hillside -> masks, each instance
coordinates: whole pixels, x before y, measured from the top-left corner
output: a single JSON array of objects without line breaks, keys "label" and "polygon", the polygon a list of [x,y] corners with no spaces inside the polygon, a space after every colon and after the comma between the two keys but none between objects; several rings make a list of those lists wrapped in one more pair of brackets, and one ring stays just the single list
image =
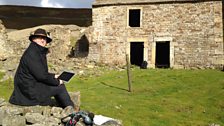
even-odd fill
[{"label": "hillside", "polygon": [[0,6],[0,18],[7,29],[22,29],[48,24],[58,24],[65,25],[72,24],[83,27],[87,27],[91,25],[92,21],[92,10],[90,9],[76,9],[68,8],[70,9],[60,8],[47,8],[22,6],[18,6],[4,5],[5,6]]}]

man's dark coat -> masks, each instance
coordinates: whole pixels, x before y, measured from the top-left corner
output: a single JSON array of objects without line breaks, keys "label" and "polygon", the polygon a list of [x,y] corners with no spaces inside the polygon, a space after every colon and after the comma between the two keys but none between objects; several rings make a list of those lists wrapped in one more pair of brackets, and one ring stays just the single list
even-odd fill
[{"label": "man's dark coat", "polygon": [[48,50],[47,48],[41,46],[34,42],[31,42],[29,46],[24,53],[20,61],[20,63],[17,69],[14,80],[14,90],[12,95],[10,98],[9,102],[13,104],[22,105],[28,105],[26,106],[33,105],[47,105],[49,101],[50,96],[49,92],[50,86],[58,86],[59,84],[59,80],[55,79],[54,74],[49,73],[48,70],[47,61],[46,57]]}]

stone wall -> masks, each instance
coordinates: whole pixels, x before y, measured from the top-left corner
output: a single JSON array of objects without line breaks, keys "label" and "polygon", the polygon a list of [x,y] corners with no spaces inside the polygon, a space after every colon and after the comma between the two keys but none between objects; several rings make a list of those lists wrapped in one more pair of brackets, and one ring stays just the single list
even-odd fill
[{"label": "stone wall", "polygon": [[5,60],[9,55],[13,53],[12,50],[13,49],[10,49],[7,43],[7,39],[6,30],[3,24],[2,23],[1,19],[0,21],[0,61]]},{"label": "stone wall", "polygon": [[[1,98],[0,99],[0,126],[9,126],[13,124],[13,125],[18,126],[32,125],[39,126],[63,126],[63,124],[61,121],[62,118],[74,112],[74,109],[70,108],[72,107],[67,107],[64,109],[57,107],[57,105],[55,101],[52,102],[52,106],[42,106],[36,105],[38,106],[22,106],[14,105],[9,103],[5,100]],[[75,104],[76,108],[80,106],[80,92],[71,92],[69,93],[70,95],[72,100]]]},{"label": "stone wall", "polygon": [[[105,63],[123,65],[125,64],[125,53],[130,54],[130,42],[135,41],[144,41],[144,60],[148,61],[150,67],[155,67],[155,43],[158,41],[170,41],[170,64],[172,68],[220,68],[223,64],[223,35],[222,2],[221,0],[219,1],[195,2],[182,2],[174,3],[176,2],[168,3],[164,2],[158,4],[154,3],[130,5],[119,5],[114,4],[107,6],[97,6],[93,8],[93,32],[90,51],[90,55],[92,55],[94,60]],[[129,9],[141,9],[141,26],[133,28],[128,26],[128,13]]]},{"label": "stone wall", "polygon": [[[34,106],[20,106],[11,104],[4,100],[5,99],[0,98],[0,126],[64,126],[64,122],[68,121],[71,118],[64,118],[67,116],[71,114],[71,113],[75,114],[74,109],[70,108],[72,107],[67,107],[63,109],[59,107],[55,106],[38,106],[40,105]],[[122,122],[121,121],[116,119],[113,119],[106,122],[101,125],[100,126],[122,126]],[[70,93],[70,95],[72,99],[76,106],[80,106],[80,92],[72,92],[74,93]],[[76,126],[85,126],[85,125],[82,121],[82,119],[80,119]],[[80,110],[83,112],[87,113],[90,111]],[[99,126],[99,125],[94,124],[94,126]]]},{"label": "stone wall", "polygon": [[[83,46],[83,42],[85,47],[88,46],[89,40],[88,40],[91,36],[89,32],[89,28],[76,26],[77,25],[43,25],[31,28],[21,30],[17,30],[6,33],[4,25],[0,25],[0,38],[4,38],[0,40],[0,69],[6,74],[3,80],[10,78],[8,77],[13,77],[17,67],[20,59],[23,53],[30,43],[29,38],[30,33],[34,32],[38,28],[43,28],[51,32],[51,36],[53,40],[49,45],[50,52],[47,56],[48,60],[49,71],[58,74],[65,70],[70,71],[75,71],[77,74],[80,68],[82,71],[84,67],[86,69],[85,65],[93,64],[88,62],[87,55],[88,57],[88,50],[79,50],[79,48]],[[80,56],[82,58],[74,58],[72,54]]]}]

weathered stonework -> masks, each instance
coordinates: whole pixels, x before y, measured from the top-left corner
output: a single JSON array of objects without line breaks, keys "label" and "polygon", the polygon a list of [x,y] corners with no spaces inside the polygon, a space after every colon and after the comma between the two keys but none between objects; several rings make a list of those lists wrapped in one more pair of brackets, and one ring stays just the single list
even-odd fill
[{"label": "weathered stonework", "polygon": [[[93,29],[92,40],[90,44],[89,55],[95,61],[109,64],[126,65],[125,55],[130,53],[130,42],[138,42],[139,41],[144,42],[144,60],[148,61],[149,67],[154,68],[155,66],[156,47],[155,46],[158,41],[170,41],[170,68],[221,68],[224,63],[223,35],[222,0],[209,1],[211,0],[201,1],[197,0],[193,2],[184,0],[170,0],[169,2],[164,0],[133,0],[129,1],[125,0],[120,2],[104,0],[96,0],[93,6]],[[132,27],[128,26],[129,9],[141,9],[141,16],[140,27]]]},{"label": "weathered stonework", "polygon": [[[0,126],[12,126],[10,125],[17,126],[65,126],[62,120],[63,119],[65,123],[67,121],[71,118],[62,119],[65,117],[72,113],[74,113],[74,109],[71,108],[73,107],[67,107],[63,109],[59,107],[53,106],[38,106],[40,105],[34,106],[20,106],[11,104],[4,100],[5,99],[0,98]],[[106,122],[105,123],[101,125],[96,125],[95,122],[93,126],[122,126],[122,122],[121,120],[113,119],[113,123],[111,125],[111,120]],[[80,106],[80,92],[73,92],[69,93],[73,101],[76,105]],[[75,125],[78,126],[87,126],[82,122],[81,118],[80,121]],[[84,111],[86,110],[82,110],[80,111]]]},{"label": "weathered stonework", "polygon": [[5,60],[9,55],[10,54],[14,53],[12,51],[12,49],[10,49],[7,43],[7,37],[5,27],[0,19],[0,61]]}]

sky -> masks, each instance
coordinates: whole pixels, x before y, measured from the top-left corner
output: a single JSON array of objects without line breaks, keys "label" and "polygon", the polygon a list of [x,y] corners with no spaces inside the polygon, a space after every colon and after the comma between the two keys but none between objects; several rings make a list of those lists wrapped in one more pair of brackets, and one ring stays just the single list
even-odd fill
[{"label": "sky", "polygon": [[92,7],[92,3],[96,0],[0,0],[0,5],[23,5],[30,6],[45,7],[62,8],[90,8]]}]

